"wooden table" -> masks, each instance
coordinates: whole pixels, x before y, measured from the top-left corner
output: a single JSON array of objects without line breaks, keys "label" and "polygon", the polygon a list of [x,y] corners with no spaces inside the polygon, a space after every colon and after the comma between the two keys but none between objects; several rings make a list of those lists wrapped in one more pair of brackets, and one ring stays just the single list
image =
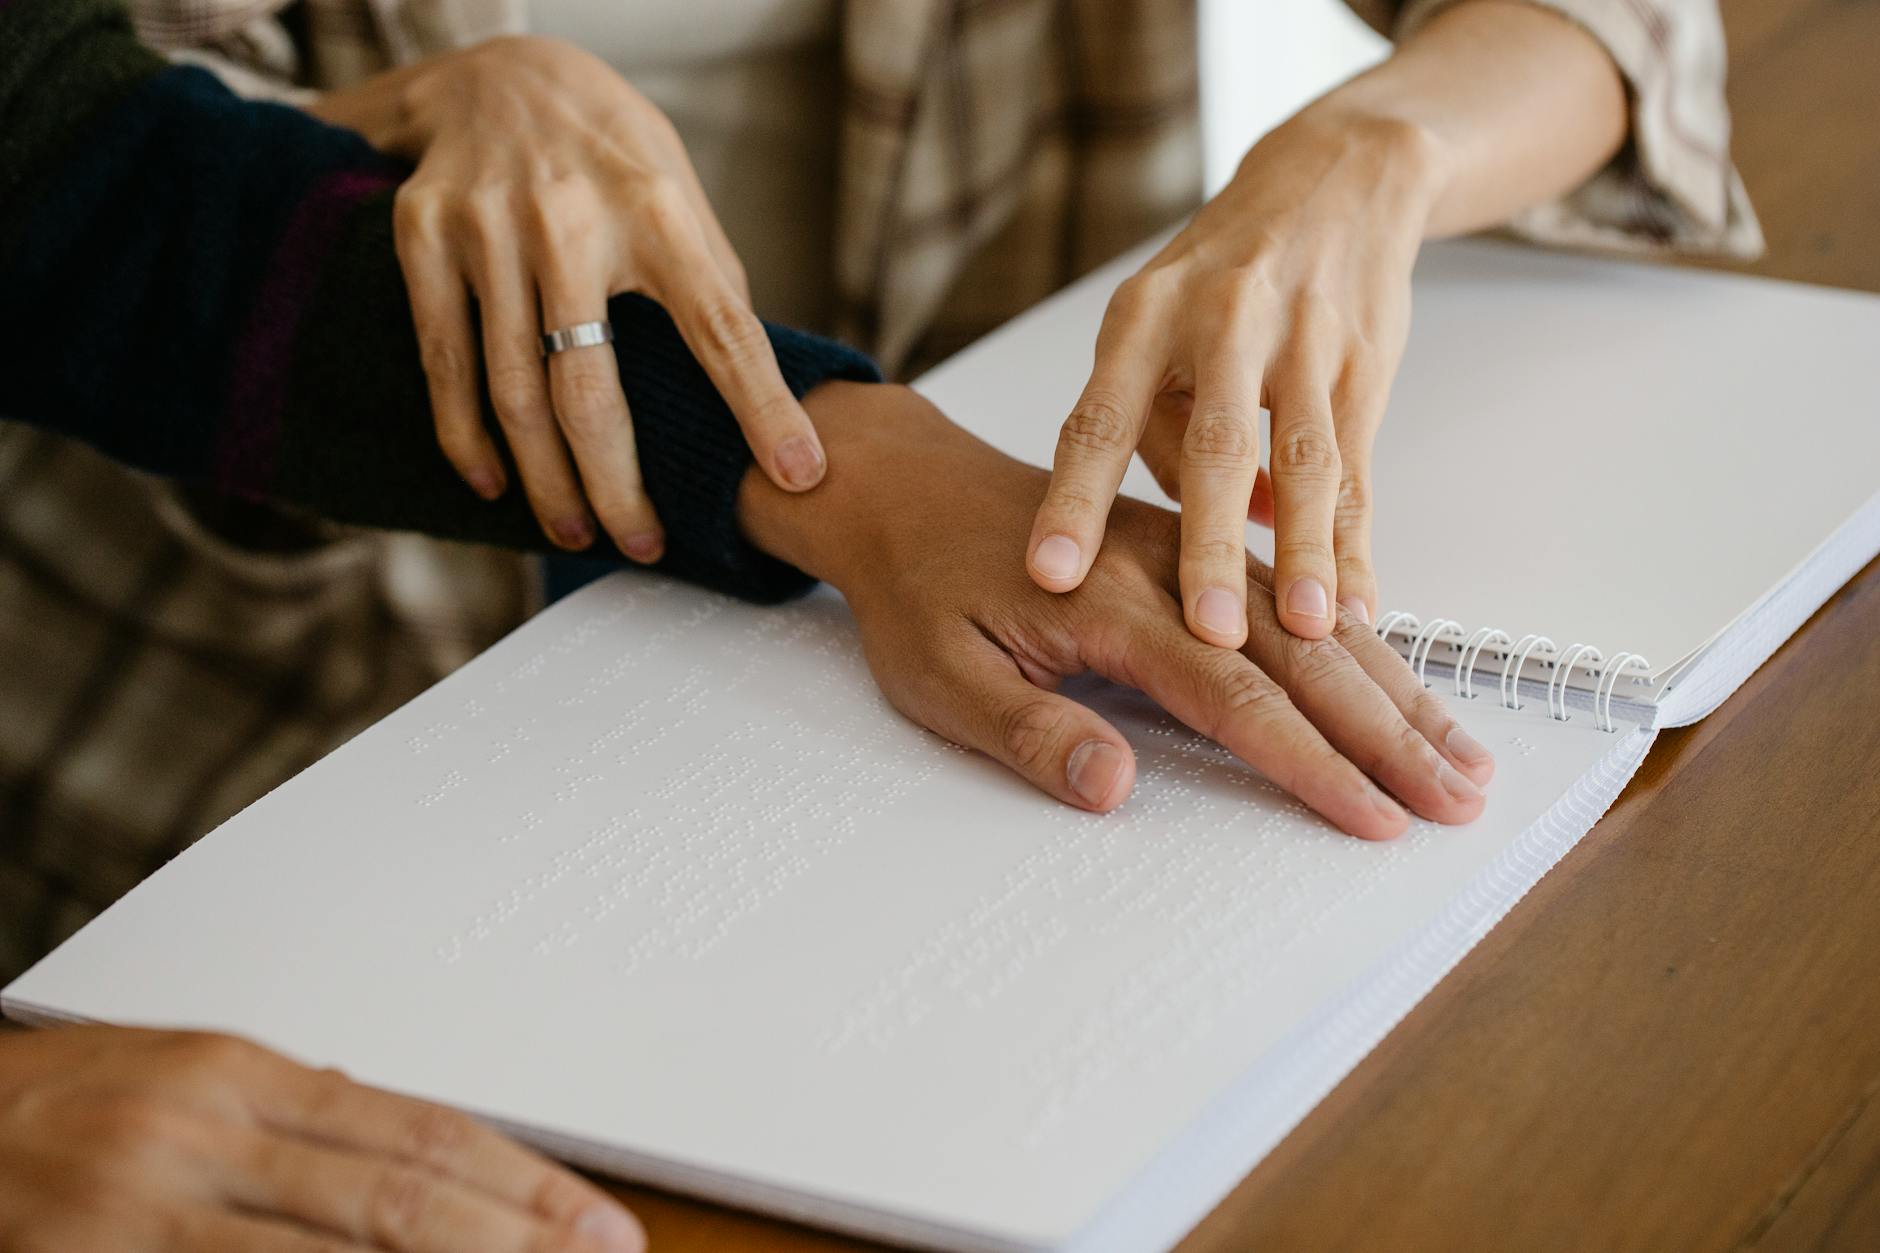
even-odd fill
[{"label": "wooden table", "polygon": [[[1880,1250],[1880,623],[1880,562],[1835,596],[1731,701],[1697,727],[1666,733],[1612,812],[1433,993],[1180,1247],[1187,1253],[1239,1250]],[[1750,272],[1880,292],[1880,4],[1869,0],[1726,0],[1738,162],[1764,220],[1770,251]],[[867,1245],[640,1189],[621,1190],[648,1224],[657,1253],[864,1249]]]}]

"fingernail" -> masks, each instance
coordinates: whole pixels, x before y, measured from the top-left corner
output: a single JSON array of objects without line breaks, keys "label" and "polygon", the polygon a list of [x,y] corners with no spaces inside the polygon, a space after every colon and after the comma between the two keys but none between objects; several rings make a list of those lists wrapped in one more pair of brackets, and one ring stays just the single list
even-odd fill
[{"label": "fingernail", "polygon": [[1062,580],[1076,577],[1081,565],[1081,551],[1076,542],[1066,535],[1051,535],[1041,541],[1035,549],[1032,560],[1033,568],[1039,573],[1052,580]]},{"label": "fingernail", "polygon": [[1439,761],[1437,772],[1438,781],[1447,793],[1455,800],[1462,802],[1471,802],[1481,799],[1483,794],[1478,787],[1446,762]]},{"label": "fingernail", "polygon": [[594,538],[593,522],[585,517],[571,517],[563,520],[555,525],[555,533],[560,542],[570,549],[581,550],[590,546]]},{"label": "fingernail", "polygon": [[1244,623],[1244,609],[1232,593],[1224,588],[1206,588],[1196,600],[1194,614],[1196,622],[1207,629],[1218,634],[1231,637],[1238,636]]},{"label": "fingernail", "polygon": [[1444,745],[1453,757],[1469,765],[1481,764],[1491,760],[1491,753],[1486,747],[1464,730],[1458,722],[1451,725],[1444,739]]},{"label": "fingernail", "polygon": [[1399,804],[1374,784],[1370,784],[1367,780],[1370,798],[1375,811],[1391,823],[1403,823],[1408,821],[1407,815]]},{"label": "fingernail", "polygon": [[1078,745],[1067,762],[1067,777],[1073,791],[1088,804],[1099,806],[1106,802],[1113,792],[1123,765],[1123,756],[1114,746],[1104,740],[1090,740]]},{"label": "fingernail", "polygon": [[1325,618],[1328,614],[1329,599],[1323,585],[1314,579],[1299,579],[1292,584],[1287,593],[1287,608],[1295,615],[1312,618]]},{"label": "fingernail", "polygon": [[629,537],[621,546],[626,555],[639,562],[650,564],[658,560],[663,552],[663,536],[657,532],[649,532]]},{"label": "fingernail", "polygon": [[574,1225],[575,1232],[619,1253],[635,1253],[644,1248],[644,1232],[638,1221],[625,1210],[606,1204],[596,1204],[584,1211],[577,1219]]},{"label": "fingernail", "polygon": [[778,448],[776,456],[779,468],[786,484],[800,490],[815,486],[823,477],[825,462],[820,449],[806,437],[798,436],[787,440]]},{"label": "fingernail", "polygon": [[501,480],[495,473],[485,470],[480,470],[472,473],[468,478],[468,482],[474,492],[480,497],[486,500],[493,500],[501,495],[503,488]]},{"label": "fingernail", "polygon": [[1355,597],[1343,598],[1339,603],[1345,610],[1364,624],[1369,625],[1372,621],[1367,603],[1363,599]]}]

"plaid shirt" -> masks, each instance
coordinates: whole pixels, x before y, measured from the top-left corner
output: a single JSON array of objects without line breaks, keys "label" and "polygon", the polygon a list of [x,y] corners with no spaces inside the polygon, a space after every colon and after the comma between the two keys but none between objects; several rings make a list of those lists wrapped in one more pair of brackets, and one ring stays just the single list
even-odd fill
[{"label": "plaid shirt", "polygon": [[[519,621],[534,604],[534,579],[518,557],[409,537],[350,532],[276,511],[190,496],[52,437],[0,422],[0,981],[8,978],[201,834],[435,681]],[[1195,207],[1202,193],[1194,0],[850,0],[842,12],[843,105],[834,259],[839,331],[896,370],[946,354]],[[1609,49],[1631,85],[1634,139],[1614,165],[1562,201],[1524,212],[1513,228],[1545,242],[1751,254],[1761,245],[1755,219],[1728,159],[1721,28],[1712,0],[1536,0],[1582,24]],[[305,0],[298,44],[276,18],[286,0],[132,0],[133,17],[147,42],[220,71],[239,91],[290,97],[527,24],[524,0]],[[1401,38],[1453,0],[1351,0],[1368,22]]]}]

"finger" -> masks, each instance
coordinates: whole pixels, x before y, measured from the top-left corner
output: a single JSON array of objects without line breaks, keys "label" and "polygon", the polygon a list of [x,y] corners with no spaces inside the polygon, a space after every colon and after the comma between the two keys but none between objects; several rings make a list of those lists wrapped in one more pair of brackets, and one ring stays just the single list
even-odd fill
[{"label": "finger", "polygon": [[637,254],[641,269],[651,277],[650,293],[666,307],[683,337],[736,418],[759,465],[776,485],[788,491],[805,491],[819,484],[826,470],[824,451],[813,424],[783,379],[765,328],[736,289],[723,276],[687,199],[676,181],[659,183],[647,200],[648,237]]},{"label": "finger", "polygon": [[371,1253],[371,1246],[271,1218],[247,1215],[226,1210],[204,1207],[186,1211],[177,1218],[177,1247],[200,1253]]},{"label": "finger", "polygon": [[611,1242],[601,1233],[550,1220],[477,1191],[457,1181],[418,1166],[262,1133],[241,1151],[242,1168],[232,1182],[226,1199],[251,1211],[292,1219],[307,1226],[397,1253],[536,1253],[548,1249],[638,1252],[643,1242],[638,1232],[618,1227]]},{"label": "finger", "polygon": [[1271,461],[1275,530],[1275,579],[1280,621],[1292,634],[1309,639],[1324,638],[1334,627],[1332,608],[1336,577],[1332,531],[1342,467],[1328,392],[1311,371],[1295,367],[1278,376],[1272,389],[1273,441]]},{"label": "finger", "polygon": [[[279,1132],[333,1147],[416,1165],[457,1180],[494,1198],[561,1224],[614,1222],[619,1227],[638,1230],[634,1220],[602,1191],[559,1166],[456,1111],[358,1085],[336,1071],[315,1071],[296,1067],[267,1089],[268,1095],[257,1111],[266,1125]],[[613,1220],[586,1216],[601,1209],[614,1212]]]},{"label": "finger", "polygon": [[1383,415],[1388,385],[1379,383],[1372,368],[1358,361],[1348,363],[1332,401],[1338,420],[1341,478],[1334,510],[1333,535],[1337,575],[1336,598],[1339,605],[1368,624],[1378,613],[1378,595],[1371,554],[1372,516],[1371,468],[1373,443]]},{"label": "finger", "polygon": [[[552,353],[547,359],[550,393],[557,422],[574,458],[586,499],[617,547],[630,558],[643,564],[658,561],[666,548],[663,531],[644,485],[629,408],[621,384],[613,345],[599,344]],[[565,250],[541,259],[542,325],[557,328],[607,320],[607,292],[593,281],[599,270]]]},{"label": "finger", "polygon": [[705,242],[721,273],[742,302],[748,307],[753,307],[748,277],[743,265],[710,204],[704,189],[690,163],[681,156],[673,175],[678,181],[704,236]]},{"label": "finger", "polygon": [[1232,328],[1211,343],[1197,363],[1195,404],[1182,442],[1180,470],[1182,497],[1179,581],[1186,620],[1196,637],[1221,647],[1238,648],[1247,638],[1245,525],[1248,507],[1259,466],[1259,357],[1244,350],[1245,337]]},{"label": "finger", "polygon": [[1109,512],[1166,370],[1166,328],[1155,292],[1140,275],[1124,283],[1113,296],[1098,335],[1094,370],[1059,434],[1049,487],[1035,517],[1027,550],[1029,575],[1043,589],[1063,593],[1080,585],[1097,554]]},{"label": "finger", "polygon": [[1104,812],[1119,806],[1133,787],[1135,768],[1133,750],[1118,731],[1088,707],[1028,682],[1011,657],[986,638],[974,636],[955,663],[939,668],[907,714],[947,738],[987,754],[1053,797],[1086,810]]},{"label": "finger", "polygon": [[540,304],[513,241],[486,240],[473,275],[482,311],[484,347],[491,401],[518,468],[534,514],[550,539],[562,548],[577,552],[592,545],[595,525],[570,461],[568,450],[554,416],[540,344]]},{"label": "finger", "polygon": [[[1287,633],[1270,612],[1253,614],[1247,657],[1278,681],[1294,703],[1338,752],[1420,815],[1438,822],[1461,823],[1479,817],[1485,800],[1480,789],[1439,752],[1337,638],[1304,641]],[[1253,595],[1268,595],[1261,587]]]},{"label": "finger", "polygon": [[1489,783],[1496,766],[1490,751],[1470,734],[1454,717],[1447,703],[1419,680],[1402,656],[1367,624],[1358,622],[1352,614],[1341,617],[1336,638],[1418,732],[1478,787]]},{"label": "finger", "polygon": [[1262,467],[1258,472],[1249,504],[1248,517],[1250,521],[1270,529],[1274,526],[1274,500],[1271,476],[1266,468]]},{"label": "finger", "polygon": [[1181,497],[1180,473],[1182,441],[1193,409],[1193,395],[1185,392],[1165,391],[1155,397],[1140,439],[1137,451],[1159,486],[1170,500],[1179,504]]},{"label": "finger", "polygon": [[413,318],[440,448],[466,483],[482,498],[492,501],[503,493],[507,485],[502,460],[482,421],[477,372],[480,363],[468,309],[466,281],[442,235],[439,210],[421,194],[408,198],[402,190],[395,203],[395,246],[412,307]]},{"label": "finger", "polygon": [[1215,647],[1196,639],[1174,613],[1144,615],[1120,636],[1120,654],[1092,658],[1104,675],[1142,690],[1188,726],[1214,740],[1347,833],[1366,839],[1393,839],[1407,827],[1408,815],[1355,765],[1338,753],[1291,702],[1286,693],[1239,652]]}]

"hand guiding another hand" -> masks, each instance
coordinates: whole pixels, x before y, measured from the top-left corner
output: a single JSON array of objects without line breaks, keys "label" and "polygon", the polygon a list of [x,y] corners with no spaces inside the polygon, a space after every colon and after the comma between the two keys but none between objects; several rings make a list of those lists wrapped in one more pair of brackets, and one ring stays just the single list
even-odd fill
[{"label": "hand guiding another hand", "polygon": [[1388,644],[1350,613],[1339,616],[1325,639],[1302,640],[1279,627],[1267,569],[1239,547],[1236,593],[1251,607],[1240,649],[1216,648],[1185,629],[1181,608],[1176,515],[1142,502],[1119,499],[1110,515],[1108,538],[1074,591],[1042,592],[1019,567],[1021,527],[1046,490],[1045,474],[985,446],[905,388],[827,382],[805,399],[835,454],[829,480],[811,497],[792,497],[747,474],[740,497],[740,520],[756,545],[838,587],[855,615],[868,661],[885,696],[908,717],[951,740],[986,753],[1060,801],[1099,812],[1123,803],[1133,786],[1135,758],[1129,742],[1099,714],[1055,691],[1061,680],[1090,671],[1145,693],[1183,723],[1216,741],[1351,835],[1391,839],[1408,826],[1406,809],[1441,823],[1468,822],[1481,813],[1493,763]]},{"label": "hand guiding another hand", "polygon": [[479,417],[482,380],[543,532],[561,547],[578,551],[593,543],[595,518],[622,552],[643,563],[662,556],[665,536],[642,482],[632,422],[611,348],[596,345],[542,355],[543,334],[606,319],[609,296],[635,290],[660,301],[739,421],[759,465],[777,486],[798,492],[816,486],[824,472],[823,450],[814,428],[785,384],[750,301],[745,274],[708,203],[675,130],[658,110],[605,63],[572,45],[540,38],[510,36],[396,71],[318,100],[314,113],[365,134],[376,146],[417,162],[396,196],[394,220],[397,251],[409,290],[440,446],[468,485],[490,500],[507,490],[503,461]]},{"label": "hand guiding another hand", "polygon": [[[1100,329],[1093,372],[1059,437],[1051,486],[1033,524],[1028,566],[1038,585],[1061,593],[1080,586],[1103,542],[1105,522],[1131,455],[1138,452],[1169,496],[1181,502],[1180,585],[1184,617],[1196,638],[1237,649],[1249,640],[1243,529],[1249,518],[1276,528],[1274,585],[1280,624],[1300,639],[1325,639],[1335,631],[1339,606],[1365,624],[1376,618],[1376,586],[1370,562],[1370,452],[1408,329],[1410,272],[1423,232],[1437,160],[1428,137],[1407,124],[1301,115],[1255,145],[1231,184],[1114,295]],[[1272,412],[1271,472],[1260,469],[1260,409]]]}]

